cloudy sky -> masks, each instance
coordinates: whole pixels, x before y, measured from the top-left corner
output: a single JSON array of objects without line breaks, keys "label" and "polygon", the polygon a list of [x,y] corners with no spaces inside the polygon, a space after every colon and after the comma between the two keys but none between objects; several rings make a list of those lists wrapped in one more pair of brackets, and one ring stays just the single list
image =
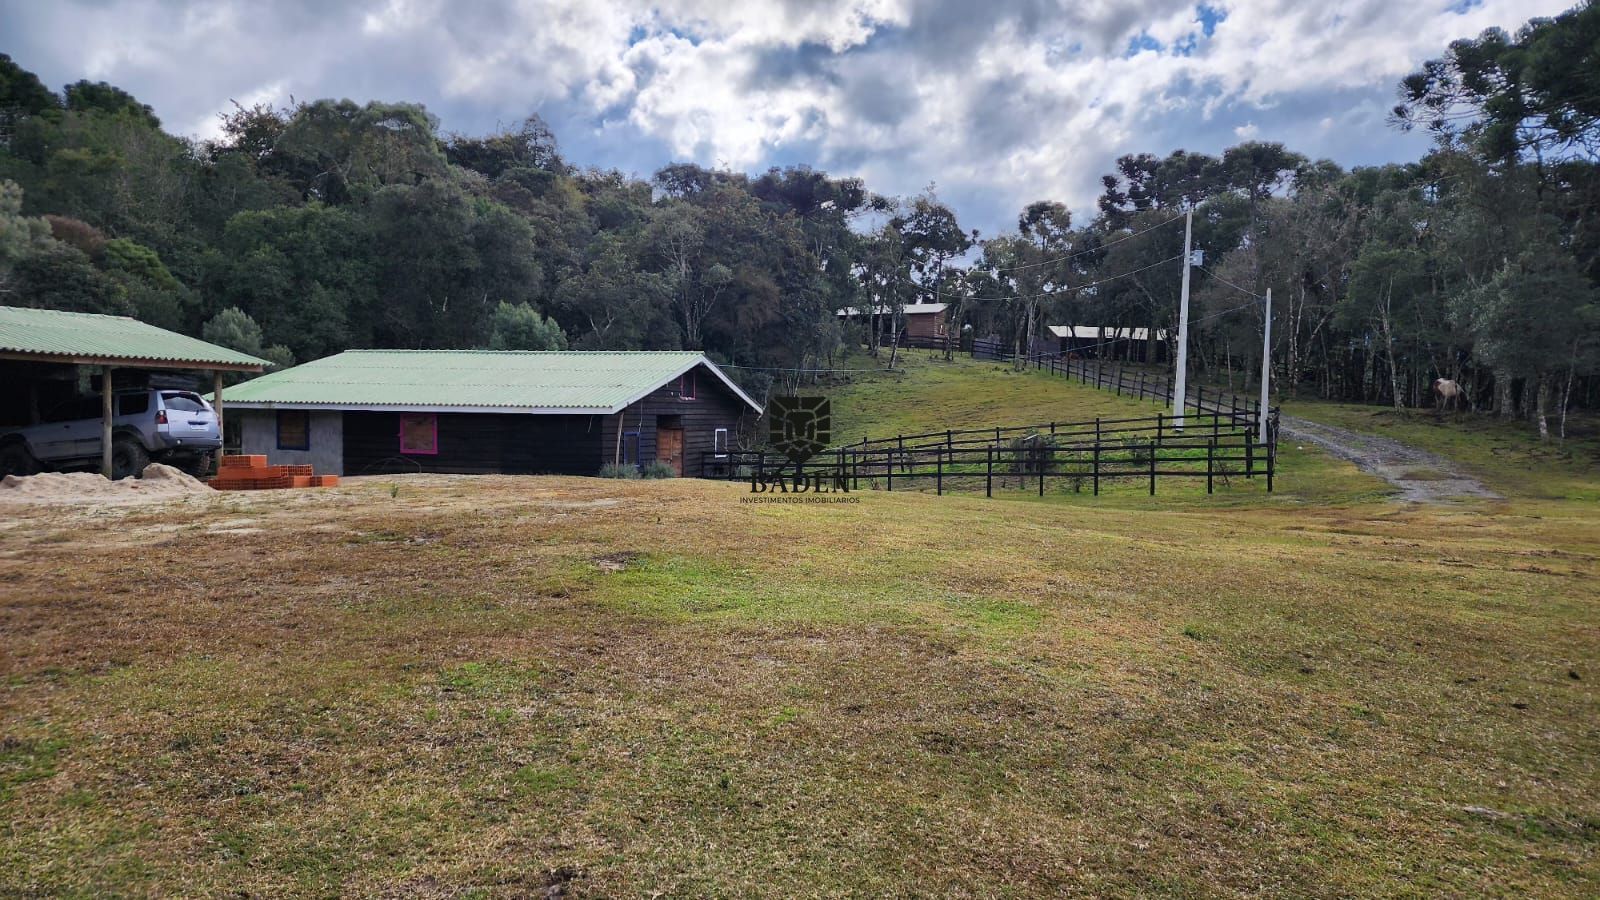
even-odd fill
[{"label": "cloudy sky", "polygon": [[1414,158],[1425,150],[1425,137],[1401,135],[1384,123],[1399,78],[1457,38],[1559,12],[1572,0],[1172,0],[662,0],[652,3],[629,0],[289,0],[267,3],[238,0],[0,0],[0,48],[55,87],[83,77],[114,82],[153,106],[170,131],[207,136],[229,104],[327,97],[422,101],[450,132],[481,133],[537,111],[552,123],[569,159],[646,175],[670,160],[687,160],[751,171],[803,161],[834,173],[860,175],[878,192],[910,195],[932,182],[968,225],[990,231],[1010,225],[1023,204],[1056,198],[1087,214],[1114,157],[1129,152],[1217,151],[1242,139],[1272,140],[1349,165]]}]

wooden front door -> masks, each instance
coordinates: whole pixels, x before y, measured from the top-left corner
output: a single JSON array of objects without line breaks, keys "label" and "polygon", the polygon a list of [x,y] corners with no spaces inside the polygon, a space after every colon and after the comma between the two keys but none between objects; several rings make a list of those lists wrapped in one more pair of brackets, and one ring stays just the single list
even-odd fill
[{"label": "wooden front door", "polygon": [[658,427],[657,436],[657,458],[671,466],[676,476],[680,477],[684,476],[683,455],[683,431],[681,427]]}]

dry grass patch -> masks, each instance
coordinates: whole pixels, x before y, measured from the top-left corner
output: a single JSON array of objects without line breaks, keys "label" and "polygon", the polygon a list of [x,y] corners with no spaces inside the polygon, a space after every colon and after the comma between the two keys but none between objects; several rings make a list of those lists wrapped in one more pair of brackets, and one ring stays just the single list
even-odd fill
[{"label": "dry grass patch", "polygon": [[[8,892],[455,895],[685,895],[1390,894],[1402,885],[1439,893],[1593,894],[1600,815],[1596,515],[1558,504],[1426,513],[1370,504],[1341,509],[1147,509],[874,493],[846,506],[741,505],[739,485],[542,478],[357,480],[310,503],[285,493],[218,510],[174,504],[99,516],[31,509],[0,533],[0,625],[7,635],[0,726],[0,882]],[[212,527],[249,517],[253,531]]]}]

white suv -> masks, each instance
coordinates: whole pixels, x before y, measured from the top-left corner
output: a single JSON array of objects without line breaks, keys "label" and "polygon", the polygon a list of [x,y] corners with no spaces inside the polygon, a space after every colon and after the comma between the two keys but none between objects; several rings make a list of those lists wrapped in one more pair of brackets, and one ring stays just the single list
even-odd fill
[{"label": "white suv", "polygon": [[[114,479],[140,474],[152,460],[168,463],[197,474],[209,471],[213,454],[223,445],[217,418],[207,401],[189,390],[153,389],[114,393],[112,461]],[[102,397],[94,396],[67,401],[48,411],[38,425],[0,429],[0,474],[32,475],[44,468],[69,468],[98,464],[102,454]]]}]

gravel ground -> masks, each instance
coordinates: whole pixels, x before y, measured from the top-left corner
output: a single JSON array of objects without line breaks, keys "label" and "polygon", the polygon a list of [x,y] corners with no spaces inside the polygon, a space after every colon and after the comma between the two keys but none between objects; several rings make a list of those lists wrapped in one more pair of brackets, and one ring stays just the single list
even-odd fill
[{"label": "gravel ground", "polygon": [[1385,480],[1399,490],[1396,500],[1421,503],[1446,503],[1468,499],[1500,499],[1499,495],[1490,490],[1481,482],[1464,472],[1450,460],[1389,438],[1368,434],[1284,415],[1279,421],[1282,435],[1291,439],[1313,443]]}]

